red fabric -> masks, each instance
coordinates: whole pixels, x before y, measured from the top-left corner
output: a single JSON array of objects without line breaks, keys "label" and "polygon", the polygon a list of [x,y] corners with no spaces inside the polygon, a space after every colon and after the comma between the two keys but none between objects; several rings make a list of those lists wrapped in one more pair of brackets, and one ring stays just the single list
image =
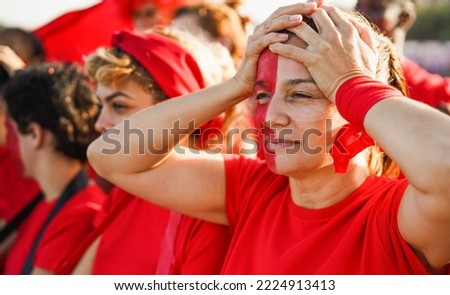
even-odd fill
[{"label": "red fabric", "polygon": [[181,221],[183,216],[180,212],[171,211],[170,213],[169,220],[164,233],[163,237],[161,241],[161,248],[158,260],[157,269],[155,274],[162,275],[169,274],[171,265],[174,263],[175,258],[175,246],[177,234],[179,231]]},{"label": "red fabric", "polygon": [[359,130],[364,130],[364,118],[371,107],[383,99],[393,96],[403,96],[399,90],[391,86],[364,76],[360,76],[349,79],[338,88],[336,95],[336,106],[341,116]]},{"label": "red fabric", "polygon": [[369,146],[373,145],[374,141],[364,132],[364,120],[365,116],[371,107],[378,102],[388,97],[393,96],[402,95],[400,91],[391,86],[364,76],[360,76],[348,80],[339,87],[336,96],[336,106],[342,117],[346,119],[350,124],[344,125],[338,132],[334,140],[331,150],[331,155],[334,160],[334,164],[336,173],[345,173],[348,167],[349,161],[360,152]]},{"label": "red fabric", "polygon": [[[76,247],[79,242],[83,240],[93,228],[93,220],[97,213],[101,208],[106,197],[101,189],[96,186],[88,186],[70,199],[58,213],[50,223],[47,228],[36,251],[34,265],[37,267],[53,272],[58,268]],[[40,202],[28,219],[19,227],[17,239],[10,250],[6,259],[5,274],[20,274],[26,258],[34,240],[42,225],[56,202],[56,200],[48,202]]]},{"label": "red fabric", "polygon": [[[190,53],[188,52],[174,40],[156,33],[141,33],[124,30],[116,33],[112,36],[111,45],[115,47],[119,47],[138,61],[150,74],[165,93],[171,98],[189,94],[205,87],[204,79],[201,71],[197,63]],[[201,142],[203,142],[222,128],[223,120],[219,118],[215,118],[200,127],[200,134]]]},{"label": "red fabric", "polygon": [[313,210],[302,208],[294,204],[291,197],[288,177],[272,173],[263,161],[228,155],[225,158],[226,180],[226,207],[229,224],[233,234],[231,243],[222,272],[226,274],[353,274],[427,274],[426,270],[409,246],[400,235],[397,222],[399,205],[408,183],[404,180],[393,181],[383,177],[370,176],[361,186],[339,203],[327,208]]},{"label": "red fabric", "polygon": [[[110,208],[111,201],[105,203],[102,210],[99,212],[94,220],[94,225],[95,229],[89,233],[89,234],[79,245],[58,269],[56,269],[55,274],[62,275],[67,275],[71,274],[78,263],[86,251],[96,239],[100,237],[103,233],[117,217],[121,212],[135,197],[128,194],[124,194],[122,198],[121,196],[114,205],[114,208]],[[110,193],[114,195],[120,192],[117,187],[113,187]]]},{"label": "red fabric", "polygon": [[340,128],[335,137],[331,149],[330,153],[333,159],[333,163],[335,168],[335,173],[346,173],[350,160],[359,153],[366,148],[370,146],[374,145],[374,141],[366,132],[357,130],[352,124],[347,124]]},{"label": "red fabric", "polygon": [[20,158],[18,147],[16,134],[9,119],[6,121],[7,131],[7,142],[6,146],[0,147],[0,219],[4,219],[9,220],[15,216],[39,191],[39,187],[34,180],[25,178],[23,175],[23,170]]},{"label": "red fabric", "polygon": [[450,77],[442,77],[439,75],[430,73],[412,61],[405,58],[402,63],[404,73],[408,87],[408,96],[415,100],[420,101],[434,107],[438,107],[440,102],[450,103]]},{"label": "red fabric", "polygon": [[[275,92],[278,67],[278,55],[274,54],[267,47],[261,54],[258,63],[257,76],[256,80],[255,93],[261,91],[271,93],[270,101]],[[254,126],[260,130],[258,139],[259,148],[257,154],[258,158],[265,159],[272,169],[276,169],[275,158],[273,154],[266,152],[264,136],[270,136],[271,132],[265,125],[267,111],[270,105],[271,101],[265,104],[257,104],[254,115]]]},{"label": "red fabric", "polygon": [[112,32],[121,29],[132,29],[132,22],[130,10],[132,0],[105,0],[100,3],[86,9],[70,12],[63,15],[34,31],[35,34],[42,39],[48,60],[79,62],[81,65],[83,62],[82,57],[89,54],[101,46],[109,45]]},{"label": "red fabric", "polygon": [[97,250],[93,265],[92,273],[101,275],[112,274],[125,274],[129,275],[148,274],[155,274],[160,250],[160,243],[169,218],[169,211],[133,196],[116,187],[112,190],[106,211],[101,212],[101,216],[97,218],[96,223],[101,224],[103,218],[109,214],[109,210],[113,210],[118,202],[120,205],[122,198],[131,198],[129,202],[121,211],[108,227],[104,231]]},{"label": "red fabric", "polygon": [[111,45],[119,47],[137,60],[151,75],[164,92],[171,98],[191,93],[204,87],[204,80],[200,69],[193,57],[177,43],[169,38],[159,34],[151,33],[147,34],[127,31],[121,31],[113,35]]},{"label": "red fabric", "polygon": [[[169,259],[170,272],[161,274],[218,274],[220,270],[229,242],[229,233],[226,227],[183,216],[180,222],[169,237],[165,236],[170,212],[129,194],[114,186],[108,203],[98,215],[95,222],[99,226],[103,226],[105,221],[112,213],[115,217],[104,231],[94,261],[92,273],[101,275],[110,274],[155,274],[160,258],[160,247],[165,240],[173,241],[175,253],[171,253],[163,259]],[[119,211],[115,210],[120,206]]]},{"label": "red fabric", "polygon": [[219,274],[228,248],[231,237],[228,227],[196,219],[183,215],[179,227],[175,245],[175,259],[169,274],[176,275],[210,275]]}]

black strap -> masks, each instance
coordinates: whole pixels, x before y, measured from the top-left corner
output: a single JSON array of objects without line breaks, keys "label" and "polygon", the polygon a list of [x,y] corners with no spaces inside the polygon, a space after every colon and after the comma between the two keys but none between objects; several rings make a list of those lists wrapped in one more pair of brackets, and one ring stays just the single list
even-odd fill
[{"label": "black strap", "polygon": [[79,191],[86,187],[88,183],[88,175],[83,168],[72,180],[66,188],[49,214],[42,226],[34,241],[21,272],[21,274],[26,275],[30,274],[33,268],[34,256],[39,244],[42,237],[47,227],[54,217],[59,211],[67,202],[69,199]]},{"label": "black strap", "polygon": [[0,232],[0,243],[4,241],[16,228],[18,228],[21,223],[30,215],[33,210],[37,205],[43,198],[43,195],[40,191],[23,209],[14,216]]}]

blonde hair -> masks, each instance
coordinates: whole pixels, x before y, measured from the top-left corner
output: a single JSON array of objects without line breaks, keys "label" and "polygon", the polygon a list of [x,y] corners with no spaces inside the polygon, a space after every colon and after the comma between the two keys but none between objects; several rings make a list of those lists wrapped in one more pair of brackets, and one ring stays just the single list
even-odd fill
[{"label": "blonde hair", "polygon": [[[407,86],[400,60],[398,51],[392,41],[381,33],[377,27],[371,23],[363,16],[359,13],[355,12],[349,12],[356,20],[372,28],[375,33],[378,40],[378,60],[376,76],[377,79],[394,87],[401,91],[403,95],[407,96]],[[368,167],[371,174],[379,176],[386,176],[392,179],[397,179],[401,175],[401,171],[399,167],[383,150],[376,142],[375,145],[368,148],[367,155]]]},{"label": "blonde hair", "polygon": [[89,76],[95,83],[99,83],[116,88],[122,86],[122,84],[129,80],[136,82],[143,89],[151,94],[158,103],[167,99],[168,97],[143,66],[138,63],[135,59],[118,47],[107,48],[101,47],[85,58],[85,67]]},{"label": "blonde hair", "polygon": [[[158,103],[169,98],[159,86],[144,67],[132,57],[124,51],[117,47],[109,48],[102,47],[87,57],[85,59],[85,66],[90,77],[95,83],[100,83],[108,86],[119,87],[128,80],[132,80],[151,94]],[[221,82],[231,77],[235,72],[233,61],[225,48],[222,49],[219,44],[209,45],[190,34],[173,28],[168,27],[166,28],[157,28],[146,31],[156,33],[170,38],[174,40],[193,56],[199,66],[203,76],[206,86],[211,86]],[[219,117],[222,121],[220,132],[225,134],[232,129],[238,128],[239,130],[243,130],[251,125],[250,115],[246,107],[242,104],[238,104],[228,110]],[[220,145],[225,152],[230,153],[238,153],[241,149],[243,144],[242,140],[233,139],[232,142],[228,142],[226,136]],[[205,142],[201,142],[194,143],[194,147],[209,146],[213,146],[217,141],[212,139]]]},{"label": "blonde hair", "polygon": [[[377,79],[386,83],[396,88],[401,91],[403,95],[407,96],[407,89],[406,82],[401,65],[397,50],[389,38],[378,33],[377,35],[379,43],[378,42],[379,60],[377,67]],[[368,149],[368,163],[369,171],[374,175],[380,176],[382,175],[393,179],[397,179],[401,175],[401,171],[399,167],[382,149],[376,142],[375,145]]]}]

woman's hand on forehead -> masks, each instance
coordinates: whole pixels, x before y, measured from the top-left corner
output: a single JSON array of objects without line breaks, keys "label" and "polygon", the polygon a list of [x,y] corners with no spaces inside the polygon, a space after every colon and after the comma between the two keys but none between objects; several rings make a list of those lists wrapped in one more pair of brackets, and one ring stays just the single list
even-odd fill
[{"label": "woman's hand on forehead", "polygon": [[[297,26],[302,22],[302,15],[308,15],[314,12],[317,8],[317,2],[308,2],[306,3],[300,3],[282,7],[279,8],[273,13],[262,23],[255,27],[254,33],[249,37],[244,58],[235,76],[235,77],[240,84],[244,92],[250,95],[252,93],[256,76],[257,64],[260,54],[271,44],[278,42],[285,42],[289,38],[288,34],[280,33],[280,31]],[[317,1],[321,3],[323,1]]]},{"label": "woman's hand on forehead", "polygon": [[295,60],[305,65],[318,86],[329,100],[333,102],[335,93],[339,85],[351,77],[363,75],[368,76],[375,77],[376,67],[378,60],[377,42],[374,33],[371,28],[354,20],[350,15],[343,12],[336,8],[332,7],[323,6],[310,15],[318,28],[319,32],[314,31],[311,27],[302,22],[297,26],[288,29],[308,44],[305,48],[301,48],[295,45],[278,42],[270,45],[270,50],[275,53]]}]

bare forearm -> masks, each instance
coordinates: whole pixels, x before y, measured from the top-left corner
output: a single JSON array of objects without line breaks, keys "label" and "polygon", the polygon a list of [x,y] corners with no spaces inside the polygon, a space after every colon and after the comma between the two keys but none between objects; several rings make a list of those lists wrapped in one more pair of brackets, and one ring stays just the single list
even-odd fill
[{"label": "bare forearm", "polygon": [[406,98],[395,98],[384,100],[373,106],[365,117],[364,126],[367,131],[399,165],[406,177],[413,186],[426,193],[437,193],[442,194],[442,190],[448,190],[448,183],[450,175],[450,118],[431,108]]},{"label": "bare forearm", "polygon": [[109,130],[91,144],[88,150],[88,156],[91,163],[98,173],[108,179],[112,170],[124,174],[138,173],[150,169],[162,161],[178,142],[197,128],[245,98],[247,94],[242,92],[238,81],[233,78],[220,84],[180,98],[169,100],[135,114],[120,124]]}]

